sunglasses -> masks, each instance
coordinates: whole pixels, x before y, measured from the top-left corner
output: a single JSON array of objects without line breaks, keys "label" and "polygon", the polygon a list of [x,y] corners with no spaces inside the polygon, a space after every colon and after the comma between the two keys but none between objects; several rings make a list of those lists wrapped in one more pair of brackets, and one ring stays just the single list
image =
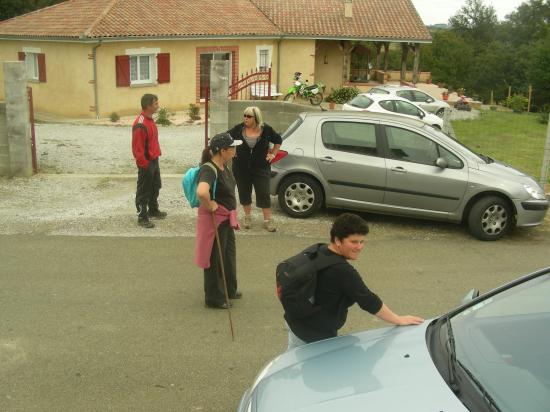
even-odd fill
[{"label": "sunglasses", "polygon": [[247,118],[254,118],[254,116],[252,115],[244,114],[244,117]]}]

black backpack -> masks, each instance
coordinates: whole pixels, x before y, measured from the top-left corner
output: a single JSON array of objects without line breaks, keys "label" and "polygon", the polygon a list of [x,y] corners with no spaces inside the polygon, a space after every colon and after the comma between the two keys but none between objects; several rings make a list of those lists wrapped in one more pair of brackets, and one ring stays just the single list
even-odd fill
[{"label": "black backpack", "polygon": [[276,269],[276,287],[277,295],[287,315],[297,319],[306,318],[320,311],[321,307],[315,305],[314,299],[317,283],[317,273],[321,270],[344,261],[341,256],[331,254],[327,256],[323,253],[319,253],[320,248],[327,245],[322,243],[318,243],[309,247],[300,253],[279,263]]}]

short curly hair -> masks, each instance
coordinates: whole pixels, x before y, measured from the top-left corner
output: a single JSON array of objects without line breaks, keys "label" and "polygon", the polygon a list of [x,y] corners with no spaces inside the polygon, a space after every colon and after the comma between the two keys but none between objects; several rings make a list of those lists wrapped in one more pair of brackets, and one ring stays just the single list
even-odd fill
[{"label": "short curly hair", "polygon": [[364,219],[357,215],[352,213],[343,213],[335,219],[331,228],[330,233],[330,238],[331,242],[335,242],[336,239],[342,240],[352,235],[364,235],[368,234],[369,230],[368,224]]}]

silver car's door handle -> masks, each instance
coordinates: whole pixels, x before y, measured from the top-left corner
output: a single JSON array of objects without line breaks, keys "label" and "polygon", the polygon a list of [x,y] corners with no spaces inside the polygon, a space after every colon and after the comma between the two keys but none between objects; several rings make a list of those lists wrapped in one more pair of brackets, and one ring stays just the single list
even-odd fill
[{"label": "silver car's door handle", "polygon": [[331,162],[336,162],[336,160],[329,156],[326,156],[320,159],[320,160],[324,162],[333,163]]},{"label": "silver car's door handle", "polygon": [[407,171],[406,169],[400,166],[394,166],[396,167],[392,167],[391,170],[392,171],[400,173],[406,173]]}]

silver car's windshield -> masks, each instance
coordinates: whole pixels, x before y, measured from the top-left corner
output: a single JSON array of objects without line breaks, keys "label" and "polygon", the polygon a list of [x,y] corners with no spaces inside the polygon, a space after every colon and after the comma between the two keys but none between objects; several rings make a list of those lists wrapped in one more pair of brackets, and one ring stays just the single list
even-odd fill
[{"label": "silver car's windshield", "polygon": [[457,366],[475,378],[501,411],[522,411],[539,412],[548,411],[550,407],[550,274],[546,274],[511,288],[482,301],[452,317],[451,322],[454,339]]}]

